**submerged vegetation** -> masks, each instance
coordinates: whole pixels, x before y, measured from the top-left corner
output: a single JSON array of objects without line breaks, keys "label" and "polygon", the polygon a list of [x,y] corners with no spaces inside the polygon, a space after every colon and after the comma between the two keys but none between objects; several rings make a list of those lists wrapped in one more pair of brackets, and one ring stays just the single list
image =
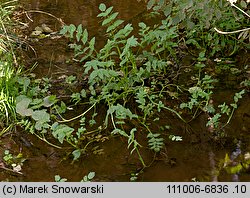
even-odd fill
[{"label": "submerged vegetation", "polygon": [[[249,50],[250,32],[248,27],[250,18],[247,8],[249,2],[242,0],[238,2],[222,0],[197,1],[189,0],[176,1],[151,0],[147,1],[147,19],[155,21],[155,25],[144,20],[138,23],[137,27],[119,18],[119,14],[114,7],[107,7],[104,3],[100,4],[98,18],[101,24],[105,42],[101,49],[96,44],[97,40],[81,24],[77,26],[73,24],[63,26],[60,33],[70,41],[69,47],[75,52],[72,61],[77,61],[82,69],[85,82],[78,91],[71,92],[71,101],[63,101],[57,94],[52,94],[53,85],[49,78],[36,79],[32,74],[22,73],[15,54],[15,42],[11,17],[13,9],[12,2],[0,1],[0,84],[1,88],[0,111],[0,126],[2,130],[1,134],[18,126],[52,146],[61,149],[66,144],[71,146],[72,159],[77,160],[84,154],[91,152],[95,154],[101,154],[102,150],[96,143],[106,141],[111,135],[125,138],[131,154],[136,153],[142,165],[142,170],[152,164],[143,159],[141,148],[146,146],[141,143],[141,139],[147,139],[147,147],[156,154],[163,152],[167,141],[183,141],[183,136],[170,132],[175,124],[151,127],[158,124],[160,120],[165,118],[161,115],[174,116],[187,126],[200,115],[204,114],[207,119],[207,133],[214,142],[218,142],[227,136],[225,128],[231,121],[241,98],[248,94],[250,81],[246,74],[249,69],[249,64],[239,66],[233,61],[239,53]],[[240,81],[234,83],[235,94],[229,105],[227,100],[221,104],[213,103],[214,93],[220,84],[220,79],[226,75],[231,76],[241,76]],[[83,109],[81,113],[70,118],[66,118],[68,110],[73,108]],[[70,76],[65,79],[65,83],[70,86],[81,80],[74,76]],[[191,56],[193,64],[187,66],[182,65],[183,56]],[[95,176],[92,172],[82,180],[89,181]],[[58,175],[55,181],[66,181]],[[139,173],[135,173],[132,180],[136,180]],[[47,141],[52,137],[59,141]],[[10,157],[10,153],[6,153],[5,158]],[[225,163],[229,164],[229,159],[225,158]],[[245,163],[249,166],[249,160]]]}]

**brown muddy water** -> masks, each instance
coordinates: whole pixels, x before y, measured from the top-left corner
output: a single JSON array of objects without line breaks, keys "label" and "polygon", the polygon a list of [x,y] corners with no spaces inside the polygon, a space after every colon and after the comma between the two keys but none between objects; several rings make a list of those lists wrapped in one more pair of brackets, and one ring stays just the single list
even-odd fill
[{"label": "brown muddy water", "polygon": [[[143,138],[139,141],[143,145],[142,152],[142,156],[149,167],[144,169],[139,175],[137,181],[210,181],[214,180],[213,175],[214,168],[211,161],[217,164],[224,159],[226,152],[230,154],[235,147],[235,140],[239,139],[243,141],[242,152],[250,152],[250,111],[249,94],[241,100],[240,105],[233,118],[231,124],[225,128],[225,132],[229,134],[223,143],[219,142],[215,143],[210,140],[207,134],[206,124],[207,120],[206,116],[201,115],[187,126],[169,113],[165,111],[161,116],[161,123],[157,123],[151,127],[158,131],[157,124],[171,126],[171,134],[183,136],[183,141],[179,142],[171,142],[166,134],[165,148],[159,155],[155,156],[147,147],[147,143]],[[127,148],[127,141],[118,137],[111,137],[104,142],[99,144],[104,153],[100,155],[88,154],[82,157],[79,161],[72,163],[72,160],[67,158],[68,148],[57,149],[46,144],[35,137],[24,132],[20,128],[15,132],[19,134],[26,140],[22,141],[14,135],[8,135],[1,139],[0,153],[7,149],[14,153],[22,152],[24,156],[27,160],[24,163],[22,171],[23,175],[15,174],[6,170],[0,169],[0,181],[54,181],[54,176],[58,175],[71,181],[80,181],[88,172],[92,171],[96,172],[95,181],[129,181],[132,173],[140,172],[142,166],[135,152],[132,156]],[[72,23],[76,25],[81,24],[89,30],[92,35],[97,37],[97,42],[102,43],[102,31],[96,18],[99,4],[103,2],[107,5],[113,5],[115,9],[120,12],[120,17],[127,21],[133,22],[137,20],[146,9],[146,6],[134,0],[49,0],[20,0],[25,10],[30,11],[29,16],[25,20],[29,27],[25,30],[28,36],[33,31],[35,27],[46,23],[53,31],[59,31],[61,27],[59,19],[68,24]],[[46,77],[54,79],[55,81],[64,75],[80,75],[82,72],[78,64],[66,64],[72,54],[67,48],[67,41],[61,38],[50,39],[50,38],[38,40],[32,40],[28,43],[35,49],[27,53],[25,57],[27,64],[31,66],[36,63],[38,64],[34,72],[39,77]],[[234,93],[232,89],[218,89],[214,99],[215,103],[220,103],[231,99]],[[232,181],[232,176],[223,171],[218,176],[218,181]],[[54,88],[56,92],[67,99],[67,94],[64,88],[59,86]],[[250,181],[250,172],[240,173],[240,181]],[[46,14],[32,11],[43,11],[57,17],[57,19]],[[29,142],[30,146],[25,145],[25,141]]]}]

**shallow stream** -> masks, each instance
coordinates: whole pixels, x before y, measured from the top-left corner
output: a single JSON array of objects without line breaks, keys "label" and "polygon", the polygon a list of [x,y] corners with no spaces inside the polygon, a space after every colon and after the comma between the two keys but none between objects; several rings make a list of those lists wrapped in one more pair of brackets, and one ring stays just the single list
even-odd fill
[{"label": "shallow stream", "polygon": [[[230,134],[230,138],[226,139],[222,147],[220,143],[212,143],[205,133],[208,133],[206,126],[207,119],[206,116],[201,115],[187,126],[180,122],[172,115],[161,115],[161,125],[170,125],[172,130],[172,134],[183,136],[183,141],[179,142],[172,142],[167,139],[165,148],[159,155],[155,156],[153,152],[145,148],[147,143],[142,139],[142,145],[146,145],[142,150],[142,155],[147,165],[151,164],[148,168],[144,169],[138,177],[138,181],[212,181],[214,176],[211,161],[213,161],[217,164],[224,159],[226,152],[230,154],[236,145],[235,140],[240,139],[243,141],[242,153],[250,151],[250,111],[249,94],[240,103],[240,105],[234,116],[230,125],[225,128],[225,132]],[[64,178],[68,178],[68,181],[80,181],[88,172],[93,171],[96,173],[95,181],[129,181],[132,173],[140,172],[141,165],[136,154],[130,155],[130,151],[127,148],[127,142],[121,138],[117,137],[112,137],[99,145],[104,150],[102,155],[87,154],[78,161],[73,163],[72,160],[67,158],[67,148],[60,150],[52,147],[41,141],[34,136],[28,134],[19,129],[22,136],[32,144],[29,147],[25,146],[24,142],[17,140],[11,136],[6,136],[2,141],[0,149],[1,154],[4,150],[9,149],[13,152],[21,151],[26,159],[23,166],[23,175],[20,175],[0,170],[0,181],[54,181],[54,176],[59,175]],[[120,14],[119,16],[126,21],[136,22],[141,15],[146,9],[145,5],[134,0],[32,0],[20,0],[25,10],[30,11],[29,16],[26,20],[30,26],[26,29],[28,36],[34,30],[36,26],[47,25],[54,31],[59,31],[61,27],[60,20],[67,24],[72,23],[76,25],[81,24],[89,30],[92,35],[97,37],[97,42],[102,43],[102,33],[97,18],[99,4],[103,2],[114,7]],[[26,54],[26,62],[31,66],[36,63],[38,64],[35,70],[37,77],[45,77],[57,79],[64,75],[81,75],[81,70],[77,64],[66,64],[73,52],[67,50],[67,42],[61,38],[49,39],[45,38],[29,44],[35,49]],[[226,89],[222,87],[218,90],[214,99],[218,103],[222,102],[227,98],[232,98],[234,92],[230,89]],[[223,171],[218,178],[219,181],[232,181],[232,176]],[[246,172],[240,175],[240,181],[250,181],[250,174]],[[56,91],[62,95],[67,95],[63,87],[57,86]],[[35,11],[41,11],[52,14],[54,17]]]}]

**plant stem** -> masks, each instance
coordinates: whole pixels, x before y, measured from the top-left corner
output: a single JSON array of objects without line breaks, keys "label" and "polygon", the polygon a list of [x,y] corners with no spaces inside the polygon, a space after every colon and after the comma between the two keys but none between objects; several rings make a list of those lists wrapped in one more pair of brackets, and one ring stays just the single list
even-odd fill
[{"label": "plant stem", "polygon": [[[175,114],[185,123],[187,123],[186,120],[184,120],[178,112],[173,109],[170,108],[165,106],[165,104],[162,108],[167,110]],[[149,98],[150,100],[154,105],[158,105],[158,104],[154,102]]]},{"label": "plant stem", "polygon": [[70,122],[83,116],[93,108],[96,104],[95,102],[91,107],[81,114],[77,116],[70,119],[64,119],[64,118],[60,116],[63,120],[61,121],[57,121],[60,123]]},{"label": "plant stem", "polygon": [[88,145],[95,141],[96,140],[91,140],[93,141],[89,141],[85,146],[83,149],[85,151]]},{"label": "plant stem", "polygon": [[237,6],[233,3],[230,4],[237,9],[250,18],[250,15]]},{"label": "plant stem", "polygon": [[228,32],[222,31],[216,28],[214,28],[218,33],[223,34],[231,34],[240,33],[241,32],[250,30],[250,28],[247,28],[239,30]]},{"label": "plant stem", "polygon": [[45,142],[49,145],[58,149],[62,149],[62,147],[60,147],[49,142],[44,138],[46,137],[41,137],[35,133],[33,134],[41,140]]},{"label": "plant stem", "polygon": [[30,10],[25,12],[28,19],[32,21],[33,23],[33,21],[29,16],[27,13],[36,13],[45,14],[54,18],[59,21],[62,26],[66,24],[62,21],[62,19],[55,16],[47,12],[42,11],[38,10]]},{"label": "plant stem", "polygon": [[142,164],[145,169],[147,166],[144,161],[140,153],[138,148],[136,148],[136,151]]},{"label": "plant stem", "polygon": [[228,119],[228,121],[220,128],[222,129],[229,124],[231,120],[235,110],[235,108],[233,108],[233,109]]}]

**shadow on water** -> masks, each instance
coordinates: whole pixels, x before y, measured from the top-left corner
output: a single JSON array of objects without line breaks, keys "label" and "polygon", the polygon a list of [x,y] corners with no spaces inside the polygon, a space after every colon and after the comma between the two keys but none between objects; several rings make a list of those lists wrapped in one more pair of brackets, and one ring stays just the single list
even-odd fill
[{"label": "shadow on water", "polygon": [[[211,152],[214,156],[212,160],[217,164],[224,158],[226,153],[230,153],[234,147],[233,140],[244,137],[243,143],[244,147],[242,152],[250,150],[249,140],[250,140],[250,113],[249,94],[242,101],[230,125],[225,128],[226,133],[230,134],[230,139],[226,139],[224,144],[229,146],[220,146],[220,142],[211,144],[206,126],[207,118],[201,115],[187,126],[180,122],[170,114],[166,112],[159,117],[162,117],[160,125],[167,125],[171,126],[171,134],[179,135],[183,137],[183,142],[172,142],[167,138],[170,132],[166,131],[165,138],[165,149],[159,154],[155,156],[147,147],[147,143],[143,137],[139,139],[142,146],[142,155],[146,163],[152,165],[145,169],[143,173],[139,175],[138,181],[191,181],[194,179],[201,181],[212,181],[213,174],[212,173],[214,167],[211,167]],[[0,180],[5,181],[54,181],[54,176],[58,174],[62,177],[67,178],[71,181],[80,181],[88,172],[92,171],[96,172],[95,181],[129,181],[131,173],[135,173],[140,171],[142,167],[135,152],[132,156],[127,148],[127,141],[119,137],[111,137],[103,143],[99,143],[100,148],[102,148],[104,153],[100,155],[96,155],[88,153],[78,161],[73,163],[68,157],[67,145],[60,150],[50,146],[39,140],[34,136],[28,134],[19,129],[16,130],[26,140],[24,141],[18,140],[11,136],[7,136],[1,140],[0,154],[8,149],[17,154],[21,151],[26,159],[28,160],[24,162],[23,171],[24,175],[18,175],[4,170],[0,172]],[[128,21],[135,19],[146,10],[146,6],[134,0],[125,0],[121,1],[113,0],[106,1],[94,0],[20,0],[26,10],[39,10],[52,14],[60,19],[67,24],[82,24],[90,30],[90,34],[97,37],[97,42],[102,43],[103,36],[100,27],[96,18],[99,4],[103,2],[109,5],[113,5],[120,14],[120,17]],[[26,56],[27,64],[31,65],[37,62],[38,66],[34,71],[38,77],[45,77],[52,78],[55,82],[63,75],[80,75],[82,72],[78,64],[66,64],[73,53],[67,49],[67,41],[62,38],[56,38],[54,39],[46,38],[39,40],[32,40],[30,43],[34,49],[35,53],[31,50]],[[26,19],[29,24],[27,31],[28,36],[33,31],[35,27],[45,23],[54,31],[59,31],[62,25],[54,18],[42,13],[30,12],[29,19]],[[219,103],[232,96],[232,91],[220,90],[214,100]],[[218,179],[220,181],[231,181],[231,176],[222,172]],[[246,173],[240,176],[240,181],[250,181],[250,175]],[[60,95],[67,95],[63,87],[57,87],[56,90]],[[156,123],[155,130],[159,130]],[[28,141],[29,145],[24,144]]]}]

